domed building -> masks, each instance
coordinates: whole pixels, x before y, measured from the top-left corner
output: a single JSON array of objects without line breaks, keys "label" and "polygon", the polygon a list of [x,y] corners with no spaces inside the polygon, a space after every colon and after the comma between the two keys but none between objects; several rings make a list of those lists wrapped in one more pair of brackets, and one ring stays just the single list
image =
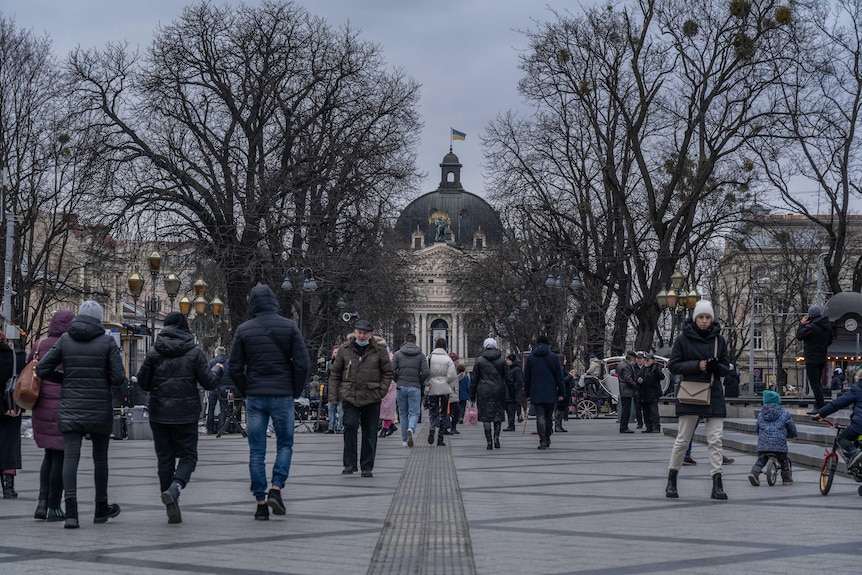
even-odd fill
[{"label": "domed building", "polygon": [[463,361],[478,355],[482,342],[489,332],[489,326],[455,308],[450,288],[453,259],[469,255],[493,254],[502,246],[503,228],[498,214],[484,199],[465,190],[461,183],[461,163],[451,149],[440,164],[441,178],[438,188],[413,200],[402,212],[397,221],[393,237],[397,249],[409,251],[415,299],[408,304],[409,316],[397,319],[393,331],[394,345],[398,346],[406,333],[416,333],[419,346],[427,353],[433,349],[433,342],[440,337],[446,338],[450,347]]}]

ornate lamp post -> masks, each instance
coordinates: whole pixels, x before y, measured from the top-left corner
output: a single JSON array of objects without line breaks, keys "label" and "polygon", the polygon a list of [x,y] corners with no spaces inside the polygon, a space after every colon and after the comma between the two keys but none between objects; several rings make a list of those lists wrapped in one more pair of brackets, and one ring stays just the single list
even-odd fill
[{"label": "ornate lamp post", "polygon": [[[192,322],[196,340],[200,344],[206,338],[215,338],[219,332],[219,327],[225,304],[216,296],[211,301],[207,301],[206,296],[208,285],[202,278],[200,278],[193,283],[194,300],[190,300],[188,296],[183,296],[178,303],[180,313],[188,316],[193,308],[195,312]],[[206,314],[209,309],[210,315]]]},{"label": "ornate lamp post", "polygon": [[690,290],[686,290],[686,281],[685,277],[679,270],[675,270],[670,279],[671,284],[657,294],[656,299],[657,303],[662,310],[667,309],[673,311],[673,321],[671,335],[671,342],[673,340],[674,334],[679,325],[685,317],[687,310],[693,310],[696,304],[702,297],[694,287]]},{"label": "ornate lamp post", "polygon": [[569,289],[578,294],[584,286],[574,265],[553,264],[545,282],[546,287],[560,290],[561,295],[560,308],[560,351],[563,352],[566,332],[565,327],[567,312],[567,298]]},{"label": "ornate lamp post", "polygon": [[283,281],[280,287],[285,291],[290,291],[294,288],[290,280],[291,274],[297,274],[298,280],[297,284],[300,284],[299,293],[300,300],[299,305],[299,319],[298,326],[301,334],[304,338],[303,322],[304,312],[304,293],[307,291],[314,291],[319,287],[315,279],[313,270],[309,267],[297,268],[299,267],[292,267],[287,270]]}]

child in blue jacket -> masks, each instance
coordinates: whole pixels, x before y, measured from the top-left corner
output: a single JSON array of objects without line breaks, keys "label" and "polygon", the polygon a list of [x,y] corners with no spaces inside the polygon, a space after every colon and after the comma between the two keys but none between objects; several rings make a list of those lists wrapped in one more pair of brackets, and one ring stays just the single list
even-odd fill
[{"label": "child in blue jacket", "polygon": [[817,421],[841,409],[853,406],[850,424],[838,434],[837,442],[844,453],[848,471],[855,471],[862,463],[862,452],[855,442],[856,438],[862,434],[862,369],[856,371],[856,384],[846,392],[818,410],[813,419]]},{"label": "child in blue jacket", "polygon": [[756,429],[758,436],[758,458],[749,475],[749,481],[754,486],[760,486],[759,476],[770,455],[774,455],[781,466],[782,485],[792,485],[792,468],[788,453],[787,439],[797,437],[797,429],[789,413],[781,407],[781,399],[779,394],[773,391],[767,390],[763,392],[763,407],[757,418]]}]

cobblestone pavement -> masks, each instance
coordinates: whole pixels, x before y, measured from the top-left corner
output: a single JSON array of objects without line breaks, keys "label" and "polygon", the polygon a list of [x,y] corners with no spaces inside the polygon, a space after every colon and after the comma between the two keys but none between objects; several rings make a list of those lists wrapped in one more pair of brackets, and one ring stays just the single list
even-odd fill
[{"label": "cobblestone pavement", "polygon": [[381,440],[373,478],[341,475],[341,436],[297,432],[292,469],[284,494],[288,515],[254,522],[254,501],[248,490],[247,444],[240,436],[201,436],[198,468],[180,500],[184,523],[168,526],[158,491],[155,459],[150,441],[116,441],[110,445],[110,501],[121,504],[122,514],[103,525],[92,524],[92,467],[85,447],[79,477],[81,528],[76,530],[34,520],[41,452],[30,439],[24,439],[24,468],[17,477],[18,500],[0,500],[0,573],[206,573],[217,574],[276,573],[306,574],[357,573],[529,573],[533,574],[758,573],[860,573],[857,526],[862,500],[853,481],[840,475],[827,498],[818,493],[818,471],[796,468],[793,486],[752,487],[746,478],[754,456],[735,453],[736,463],[725,467],[724,482],[729,501],[711,501],[705,446],[695,445],[694,456],[701,465],[681,469],[679,484],[680,500],[665,499],[663,492],[672,438],[659,434],[620,435],[613,420],[568,421],[569,433],[554,434],[550,451],[537,451],[538,438],[522,428],[502,435],[502,449],[486,450],[481,426],[461,426],[461,435],[446,438],[447,447],[428,446],[420,427],[416,448],[402,448],[399,433]]}]

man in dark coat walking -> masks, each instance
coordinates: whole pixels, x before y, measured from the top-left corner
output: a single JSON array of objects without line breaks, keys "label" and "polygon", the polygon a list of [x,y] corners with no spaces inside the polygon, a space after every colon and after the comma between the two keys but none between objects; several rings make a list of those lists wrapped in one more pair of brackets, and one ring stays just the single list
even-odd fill
[{"label": "man in dark coat walking", "polygon": [[[255,520],[269,520],[269,506],[277,516],[286,514],[281,492],[289,475],[294,437],[294,401],[302,393],[308,378],[310,366],[308,352],[301,333],[293,321],[278,315],[279,307],[276,296],[267,285],[252,287],[249,297],[249,319],[235,330],[228,367],[231,378],[239,391],[246,398],[247,436],[249,447],[249,466],[252,492],[257,502]],[[276,436],[276,455],[272,470],[271,488],[267,491],[266,457],[267,427],[271,418]]]},{"label": "man in dark coat walking", "polygon": [[506,360],[509,367],[514,384],[514,395],[511,400],[506,402],[506,410],[508,421],[508,426],[502,431],[516,431],[515,423],[516,417],[520,417],[520,412],[524,387],[524,376],[520,361],[516,355],[510,354]]},{"label": "man in dark coat walking", "polygon": [[536,343],[531,352],[524,371],[524,387],[525,395],[535,407],[537,429],[539,437],[539,444],[538,449],[542,450],[550,448],[550,437],[553,431],[553,417],[554,407],[557,402],[564,400],[565,392],[562,368],[558,356],[550,351],[548,337],[541,335],[536,338]]},{"label": "man in dark coat walking", "polygon": [[158,464],[161,498],[166,508],[169,523],[178,523],[182,521],[178,502],[180,491],[186,487],[197,464],[198,431],[197,427],[201,406],[198,383],[206,390],[216,389],[222,374],[223,365],[217,362],[211,369],[202,350],[197,346],[185,316],[178,312],[171,312],[165,317],[164,325],[137,374],[137,380],[141,388],[149,393],[149,418]]}]

